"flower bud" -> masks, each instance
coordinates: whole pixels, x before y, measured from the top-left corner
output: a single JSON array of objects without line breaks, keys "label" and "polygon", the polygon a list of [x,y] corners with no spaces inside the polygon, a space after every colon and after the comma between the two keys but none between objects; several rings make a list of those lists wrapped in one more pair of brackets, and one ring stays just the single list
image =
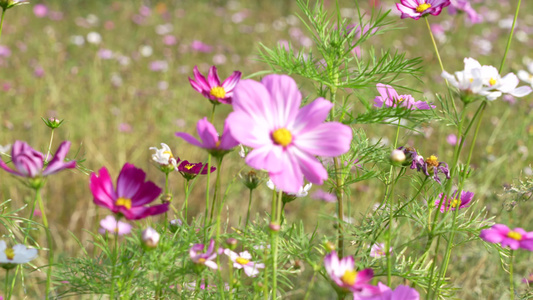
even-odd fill
[{"label": "flower bud", "polygon": [[249,189],[252,190],[256,188],[261,184],[262,180],[261,178],[257,176],[257,173],[253,170],[250,171],[244,174],[238,174],[241,178],[242,183]]},{"label": "flower bud", "polygon": [[169,230],[173,233],[175,233],[183,224],[182,220],[178,219],[174,219],[174,220],[169,221]]},{"label": "flower bud", "polygon": [[59,127],[63,124],[64,120],[60,120],[54,117],[51,117],[48,119],[41,118],[47,127],[48,127],[53,130]]},{"label": "flower bud", "polygon": [[269,225],[270,230],[274,232],[278,232],[279,231],[281,227],[278,223],[273,222],[272,221]]},{"label": "flower bud", "polygon": [[233,250],[237,247],[238,241],[234,238],[228,238],[225,242],[226,246],[231,250]]},{"label": "flower bud", "polygon": [[393,164],[401,164],[406,161],[406,156],[404,152],[402,150],[396,149],[391,152],[391,154],[390,159]]},{"label": "flower bud", "polygon": [[149,227],[142,232],[142,238],[143,248],[145,248],[145,250],[150,250],[156,248],[158,244],[160,238],[160,234],[154,229],[150,227]]},{"label": "flower bud", "polygon": [[324,247],[328,253],[334,251],[336,249],[335,244],[329,241],[327,241],[324,243]]}]

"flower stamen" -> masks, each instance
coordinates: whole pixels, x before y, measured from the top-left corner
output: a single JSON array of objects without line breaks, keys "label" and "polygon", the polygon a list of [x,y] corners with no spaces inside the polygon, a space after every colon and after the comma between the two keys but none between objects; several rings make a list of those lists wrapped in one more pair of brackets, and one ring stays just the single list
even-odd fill
[{"label": "flower stamen", "polygon": [[522,235],[519,233],[515,231],[510,231],[507,233],[507,237],[508,237],[517,241],[523,240],[522,239]]},{"label": "flower stamen", "polygon": [[416,9],[416,12],[421,13],[422,13],[431,7],[431,4],[427,3],[422,3],[424,4],[420,4]]},{"label": "flower stamen", "polygon": [[351,286],[355,284],[357,277],[357,272],[354,270],[347,270],[341,277],[341,281],[347,285],[349,285]]},{"label": "flower stamen", "polygon": [[292,141],[292,135],[290,131],[284,128],[281,128],[276,130],[272,133],[272,137],[273,141],[277,144],[285,147],[289,145]]},{"label": "flower stamen", "polygon": [[117,205],[115,206],[122,206],[129,210],[130,208],[131,210],[132,204],[131,199],[125,198],[119,197],[121,198],[118,198],[115,204]]},{"label": "flower stamen", "polygon": [[13,260],[15,255],[15,253],[13,249],[8,247],[8,248],[4,249],[6,250],[4,251],[8,260]]},{"label": "flower stamen", "polygon": [[226,92],[223,87],[217,86],[215,87],[213,87],[210,91],[210,95],[211,95],[216,98],[221,99],[225,98],[226,94]]},{"label": "flower stamen", "polygon": [[249,263],[250,261],[247,259],[241,257],[237,257],[235,261],[240,264],[243,265],[245,265]]}]

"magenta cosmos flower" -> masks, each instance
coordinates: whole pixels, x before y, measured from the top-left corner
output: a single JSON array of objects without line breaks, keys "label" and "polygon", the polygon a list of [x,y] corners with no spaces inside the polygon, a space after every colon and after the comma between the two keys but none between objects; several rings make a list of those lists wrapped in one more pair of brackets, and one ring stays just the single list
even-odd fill
[{"label": "magenta cosmos flower", "polygon": [[469,206],[473,198],[474,194],[473,192],[465,191],[461,191],[461,197],[457,197],[457,192],[456,190],[448,200],[443,193],[439,194],[438,198],[435,202],[435,206],[440,207],[440,211],[443,212],[451,210],[462,209]]},{"label": "magenta cosmos flower", "polygon": [[405,107],[411,110],[417,110],[415,109],[424,110],[428,110],[436,107],[434,105],[430,105],[423,101],[415,101],[411,95],[399,95],[396,91],[392,86],[379,83],[376,86],[380,96],[376,96],[374,100],[375,103],[374,107],[383,107],[384,105],[388,107]]},{"label": "magenta cosmos flower", "polygon": [[354,295],[354,300],[413,300],[419,300],[420,298],[419,294],[415,289],[408,286],[403,285],[399,285],[394,291],[390,288],[380,282],[378,284],[379,294],[374,296],[368,297],[359,297]]},{"label": "magenta cosmos flower", "polygon": [[[195,178],[198,174],[200,174],[204,175],[208,173],[208,165],[200,162],[198,163],[191,163],[186,160],[184,160],[175,168],[186,180],[190,180]],[[210,169],[210,173],[213,173],[216,169],[216,167],[211,167]]]},{"label": "magenta cosmos flower", "polygon": [[218,269],[218,266],[214,260],[218,254],[214,251],[215,245],[215,240],[211,239],[208,249],[204,252],[205,244],[196,244],[191,248],[189,252],[191,260],[198,265],[204,265],[214,270]]},{"label": "magenta cosmos flower", "polygon": [[421,17],[430,14],[435,16],[440,14],[443,8],[451,5],[450,0],[401,0],[401,3],[396,3],[398,10],[400,10],[402,19],[407,18],[411,18],[417,20]]},{"label": "magenta cosmos flower", "polygon": [[220,79],[217,73],[217,68],[213,65],[209,71],[207,80],[198,70],[197,65],[194,68],[194,80],[189,77],[189,82],[194,89],[210,100],[216,103],[231,104],[232,102],[233,91],[241,77],[241,71],[234,71],[233,74],[221,83]]},{"label": "magenta cosmos flower", "polygon": [[329,175],[324,167],[314,156],[334,157],[345,153],[349,150],[352,137],[352,131],[350,127],[336,122],[324,122],[334,104],[320,97],[300,110],[301,95],[294,80],[290,76],[280,75],[268,75],[260,82],[252,80],[242,80],[236,88],[234,96],[234,111],[228,116],[227,123],[232,135],[240,143],[254,149],[246,157],[246,163],[256,169],[263,169],[269,172],[270,177],[276,187],[287,193],[297,193],[304,183],[304,177],[313,184],[322,184]]},{"label": "magenta cosmos flower", "polygon": [[229,249],[225,249],[224,252],[230,259],[233,263],[233,267],[237,269],[244,269],[245,274],[250,277],[256,277],[259,273],[259,269],[264,269],[265,265],[261,263],[258,263],[251,261],[252,257],[248,251],[241,252],[238,254],[234,252]]},{"label": "magenta cosmos flower", "polygon": [[351,256],[345,257],[339,260],[336,252],[333,251],[324,257],[324,262],[326,270],[331,279],[335,282],[337,286],[346,291],[354,293],[354,297],[357,296],[366,297],[379,294],[379,289],[375,286],[370,285],[369,283],[372,279],[373,275],[373,269],[365,269],[359,272],[355,270],[354,258]]},{"label": "magenta cosmos flower", "polygon": [[210,153],[215,156],[222,156],[239,144],[233,137],[230,133],[227,122],[225,123],[223,132],[221,136],[219,136],[215,128],[206,118],[200,119],[197,124],[197,131],[199,136],[201,140],[198,140],[191,135],[187,133],[183,132],[179,132],[175,133],[176,136],[181,138],[193,145],[206,149]]},{"label": "magenta cosmos flower", "polygon": [[43,169],[45,158],[43,154],[35,150],[25,142],[20,141],[16,141],[11,150],[11,159],[15,169],[10,169],[0,157],[0,167],[12,174],[24,177],[33,178],[40,176],[45,176],[53,174],[65,169],[76,168],[76,161],[65,162],[65,157],[69,150],[71,143],[68,141],[64,141],[59,147],[55,155],[43,171]]},{"label": "magenta cosmos flower", "polygon": [[533,232],[527,232],[521,228],[515,228],[514,230],[510,230],[506,225],[502,224],[495,224],[489,229],[481,230],[480,237],[484,240],[491,243],[500,243],[502,247],[508,247],[513,250],[520,248],[528,250],[533,252]]},{"label": "magenta cosmos flower", "polygon": [[163,213],[168,211],[169,202],[152,206],[144,206],[157,199],[161,192],[160,188],[150,181],[145,182],[146,175],[144,171],[136,167],[132,164],[126,163],[123,167],[118,177],[115,190],[113,184],[107,169],[103,167],[99,170],[99,174],[92,173],[90,179],[90,188],[93,194],[95,204],[110,209],[113,213],[131,220],[136,220]]}]

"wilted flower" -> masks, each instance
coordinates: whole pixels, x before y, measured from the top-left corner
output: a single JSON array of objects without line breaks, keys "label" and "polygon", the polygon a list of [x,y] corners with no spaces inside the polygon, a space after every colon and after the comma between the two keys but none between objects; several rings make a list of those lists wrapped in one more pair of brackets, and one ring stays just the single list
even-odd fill
[{"label": "wilted flower", "polygon": [[533,232],[527,232],[521,228],[515,228],[514,230],[510,230],[506,225],[502,224],[494,224],[490,229],[486,229],[482,230],[480,234],[480,238],[488,242],[493,243],[499,243],[504,248],[508,246],[511,250],[516,250],[519,248],[525,249],[533,252]]},{"label": "wilted flower", "polygon": [[197,131],[201,140],[198,140],[188,133],[180,132],[175,133],[176,136],[181,138],[191,144],[205,149],[215,157],[222,157],[236,146],[239,144],[233,137],[229,131],[228,122],[225,123],[223,132],[221,136],[219,136],[214,126],[205,117],[197,122]]},{"label": "wilted flower", "polygon": [[161,143],[161,149],[157,149],[156,147],[151,147],[148,149],[156,151],[152,155],[152,160],[160,165],[161,169],[165,172],[169,172],[173,170],[177,167],[177,163],[181,160],[178,158],[176,159],[173,155],[171,150],[169,146],[165,143]]},{"label": "wilted flower", "polygon": [[438,183],[440,184],[441,182],[440,178],[438,176],[439,171],[445,175],[447,179],[450,179],[450,173],[449,168],[447,163],[438,161],[438,157],[434,155],[429,156],[431,157],[426,158],[423,165],[421,165],[422,169],[422,170],[427,176],[431,176],[432,175],[434,180]]},{"label": "wilted flower", "polygon": [[252,190],[256,188],[262,183],[264,179],[263,178],[258,176],[256,172],[253,170],[248,171],[250,172],[243,173],[239,173],[240,179],[241,177],[241,181],[248,189]]},{"label": "wilted flower", "polygon": [[457,197],[457,191],[455,191],[450,198],[451,199],[447,199],[443,193],[440,193],[438,198],[435,202],[435,206],[440,207],[440,211],[443,212],[451,210],[461,209],[469,206],[473,198],[474,194],[473,192],[465,191],[461,191],[461,197]]},{"label": "wilted flower", "polygon": [[265,264],[261,263],[252,262],[251,259],[252,259],[251,254],[247,251],[241,252],[238,254],[234,252],[229,249],[225,249],[224,252],[231,260],[233,263],[233,267],[237,269],[244,269],[245,274],[251,277],[255,277],[259,273],[259,269],[265,268]]},{"label": "wilted flower", "polygon": [[394,149],[391,153],[390,159],[393,163],[397,163],[401,164],[406,161],[406,157],[405,152],[399,149]]},{"label": "wilted flower", "polygon": [[198,265],[204,265],[214,270],[219,269],[215,261],[212,261],[216,258],[217,254],[214,250],[215,244],[215,240],[211,239],[208,249],[204,252],[205,244],[196,244],[189,250],[190,257],[193,262]]},{"label": "wilted flower", "polygon": [[116,234],[120,236],[122,235],[129,234],[131,231],[132,226],[129,224],[115,219],[115,217],[110,215],[100,221],[100,233],[105,233],[105,231],[110,232],[108,233]]},{"label": "wilted flower", "polygon": [[210,68],[207,80],[198,70],[196,65],[193,70],[195,80],[189,78],[189,82],[194,89],[210,100],[216,103],[232,104],[233,91],[241,77],[241,71],[234,71],[233,74],[221,83],[217,71],[217,69],[214,65]]},{"label": "wilted flower", "polygon": [[[186,160],[183,160],[176,168],[176,169],[185,179],[189,180],[193,179],[199,174],[200,174],[204,175],[208,173],[208,166],[207,164],[199,163],[191,163]],[[210,170],[210,174],[216,170],[216,167],[211,166]]]},{"label": "wilted flower", "polygon": [[13,247],[7,247],[6,242],[0,239],[0,267],[1,267],[7,270],[15,267],[19,264],[27,263],[37,257],[37,249],[29,249],[24,245],[18,244]]},{"label": "wilted flower", "polygon": [[396,6],[401,13],[401,18],[411,18],[417,20],[421,17],[428,15],[428,14],[435,15],[435,16],[440,14],[443,8],[450,5],[450,0],[401,0],[401,3],[397,3]]},{"label": "wilted flower", "polygon": [[16,141],[11,150],[11,160],[14,165],[15,169],[10,169],[0,157],[0,167],[12,174],[24,177],[33,178],[50,175],[58,172],[64,169],[76,167],[76,161],[65,162],[65,157],[69,150],[71,144],[69,141],[65,141],[59,146],[57,151],[51,161],[49,162],[44,170],[43,169],[45,162],[45,158],[43,154],[30,147],[27,143],[20,141]]},{"label": "wilted flower", "polygon": [[436,107],[434,105],[430,105],[423,101],[415,101],[411,95],[399,95],[396,91],[392,86],[379,83],[376,86],[380,96],[376,96],[374,100],[375,104],[374,107],[383,107],[383,105],[390,107],[405,107],[411,110],[417,110],[415,109],[424,110],[428,110]]},{"label": "wilted flower", "polygon": [[339,260],[339,258],[336,251],[332,251],[324,257],[324,262],[326,270],[332,281],[340,288],[345,291],[352,292],[356,296],[372,296],[378,294],[379,292],[378,288],[369,284],[373,276],[373,269],[365,269],[358,272],[355,268],[354,258],[351,256],[345,257]]},{"label": "wilted flower", "polygon": [[142,242],[144,247],[150,249],[156,248],[159,242],[160,236],[160,235],[156,230],[151,227],[149,227],[144,230],[143,230],[141,238],[142,238]]},{"label": "wilted flower", "polygon": [[285,75],[268,75],[260,82],[252,80],[245,80],[240,82],[235,91],[233,107],[234,111],[229,115],[227,120],[231,133],[237,141],[248,147],[255,148],[246,157],[246,163],[254,168],[267,170],[271,179],[277,188],[289,193],[297,193],[304,183],[304,176],[310,183],[321,184],[328,176],[327,171],[321,163],[316,159],[316,155],[333,157],[347,152],[350,148],[352,137],[351,127],[335,122],[324,122],[334,104],[320,97],[300,110],[302,96],[298,89],[296,82],[290,77]]},{"label": "wilted flower", "polygon": [[144,206],[157,199],[161,192],[160,188],[150,181],[145,182],[146,174],[142,169],[137,168],[132,164],[126,163],[123,167],[118,177],[117,181],[116,190],[114,186],[107,169],[103,166],[99,171],[99,175],[93,172],[90,177],[90,188],[93,194],[95,204],[110,209],[113,213],[131,220],[143,219],[149,216],[163,213],[168,211],[169,202],[152,206]]}]

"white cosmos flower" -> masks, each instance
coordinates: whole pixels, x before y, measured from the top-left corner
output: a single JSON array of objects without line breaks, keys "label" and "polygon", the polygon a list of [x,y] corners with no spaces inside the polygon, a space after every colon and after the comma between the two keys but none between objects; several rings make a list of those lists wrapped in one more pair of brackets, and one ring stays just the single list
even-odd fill
[{"label": "white cosmos flower", "polygon": [[519,79],[529,84],[533,87],[533,62],[530,62],[527,66],[528,71],[522,70],[518,71],[517,76],[518,74]]},{"label": "white cosmos flower", "polygon": [[163,143],[161,143],[161,149],[157,149],[156,147],[151,147],[148,149],[152,150],[156,150],[154,154],[152,154],[152,159],[156,162],[161,165],[172,165],[176,168],[177,163],[176,159],[173,156],[170,148],[167,144]]},{"label": "white cosmos flower", "polygon": [[225,249],[224,252],[230,258],[233,263],[233,267],[237,269],[244,269],[244,272],[250,277],[255,277],[259,273],[259,269],[265,268],[265,264],[253,262],[250,260],[252,259],[251,254],[247,251],[241,252],[238,254],[234,252],[229,249]]},{"label": "white cosmos flower", "polygon": [[7,155],[11,148],[11,144],[8,144],[5,146],[0,145],[0,154],[5,154]]},{"label": "white cosmos flower", "polygon": [[5,269],[10,269],[14,267],[18,264],[22,264],[27,263],[37,257],[37,249],[32,249],[34,248],[29,249],[24,245],[18,244],[11,248],[6,245],[5,241],[0,240],[0,266]]},{"label": "white cosmos flower", "polygon": [[444,70],[441,75],[441,76],[447,80],[453,86],[457,88],[462,91],[470,92],[474,94],[479,94],[482,88],[481,64],[475,60],[471,58],[465,58],[464,61],[465,65],[465,69],[462,71],[455,72],[455,76],[450,74]]}]

